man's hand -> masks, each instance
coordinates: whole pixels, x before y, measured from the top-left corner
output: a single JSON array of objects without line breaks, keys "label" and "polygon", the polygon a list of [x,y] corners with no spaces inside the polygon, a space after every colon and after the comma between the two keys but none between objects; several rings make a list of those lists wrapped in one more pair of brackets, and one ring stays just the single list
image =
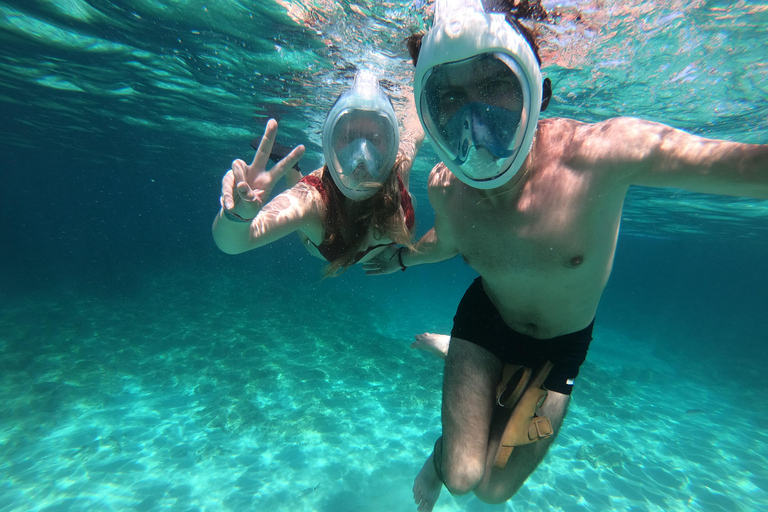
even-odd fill
[{"label": "man's hand", "polygon": [[404,269],[400,262],[400,256],[399,251],[405,248],[393,245],[386,248],[375,257],[367,262],[362,263],[362,267],[367,275],[380,275],[393,273]]},{"label": "man's hand", "polygon": [[300,145],[295,148],[284,158],[268,171],[266,167],[276,137],[278,125],[274,119],[269,119],[262,140],[251,164],[247,165],[243,160],[238,159],[233,161],[231,170],[226,173],[222,181],[221,204],[223,208],[232,212],[245,219],[251,219],[256,216],[265,203],[269,201],[271,192],[275,185],[301,158],[305,151],[304,145]]}]

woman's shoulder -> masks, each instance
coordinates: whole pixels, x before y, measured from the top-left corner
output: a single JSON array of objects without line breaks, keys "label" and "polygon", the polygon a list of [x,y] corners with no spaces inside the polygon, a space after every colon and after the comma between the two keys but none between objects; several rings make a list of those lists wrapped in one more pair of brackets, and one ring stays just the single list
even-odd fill
[{"label": "woman's shoulder", "polygon": [[294,191],[297,193],[312,193],[309,191],[314,191],[316,196],[325,201],[327,200],[327,192],[322,180],[322,169],[318,169],[303,177],[288,191]]},{"label": "woman's shoulder", "polygon": [[302,177],[297,183],[297,185],[302,183],[307,184],[316,188],[322,185],[322,174],[323,168],[314,171]]},{"label": "woman's shoulder", "polygon": [[314,190],[322,197],[323,202],[327,203],[329,200],[329,193],[327,181],[323,179],[323,169],[322,168],[312,172],[300,180],[299,184],[304,184],[305,186]]}]

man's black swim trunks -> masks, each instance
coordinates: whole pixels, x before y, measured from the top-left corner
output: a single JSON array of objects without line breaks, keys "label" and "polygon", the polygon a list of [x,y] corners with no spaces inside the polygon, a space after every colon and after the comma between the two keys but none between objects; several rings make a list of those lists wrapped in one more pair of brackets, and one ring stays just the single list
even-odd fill
[{"label": "man's black swim trunks", "polygon": [[512,330],[503,320],[483,288],[482,278],[478,277],[466,291],[457,309],[451,336],[471,342],[485,348],[505,363],[523,365],[535,370],[548,360],[552,362],[554,366],[544,384],[546,389],[565,394],[571,394],[573,383],[586,357],[591,340],[594,321],[587,327],[580,331],[545,340],[535,338]]}]

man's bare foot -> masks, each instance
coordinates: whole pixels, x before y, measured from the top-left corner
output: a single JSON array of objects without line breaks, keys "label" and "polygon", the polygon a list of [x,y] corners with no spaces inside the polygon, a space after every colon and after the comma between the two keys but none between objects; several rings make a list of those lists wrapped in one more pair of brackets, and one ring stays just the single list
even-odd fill
[{"label": "man's bare foot", "polygon": [[416,341],[411,344],[411,349],[421,349],[436,355],[442,359],[446,358],[450,342],[450,336],[430,333],[424,333],[415,336]]},{"label": "man's bare foot", "polygon": [[413,488],[414,500],[418,506],[417,510],[420,512],[431,512],[440,494],[443,485],[436,472],[433,460],[434,454],[433,452],[427,460],[420,471],[415,480]]}]

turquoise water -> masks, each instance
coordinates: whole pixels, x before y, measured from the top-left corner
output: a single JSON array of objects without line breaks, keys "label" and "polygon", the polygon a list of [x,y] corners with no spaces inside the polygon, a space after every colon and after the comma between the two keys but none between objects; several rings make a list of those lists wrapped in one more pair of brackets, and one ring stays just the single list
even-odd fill
[{"label": "turquoise water", "polygon": [[[430,18],[426,2],[268,1],[1,1],[0,6],[0,136],[3,184],[0,195],[0,512],[105,510],[412,511],[411,485],[440,430],[441,361],[407,348],[414,333],[449,331],[455,307],[475,274],[458,260],[373,279],[354,269],[334,280],[320,280],[322,263],[308,255],[293,236],[241,257],[224,256],[212,243],[209,227],[217,208],[220,178],[234,158],[249,156],[249,140],[260,133],[266,117],[278,117],[284,144],[307,144],[306,170],[320,163],[319,132],[324,113],[358,65],[380,70],[398,105],[410,94],[410,68],[400,41]],[[768,509],[768,400],[764,391],[768,333],[768,203],[637,187],[628,196],[614,272],[598,312],[594,343],[576,386],[566,425],[543,463],[509,504],[494,506],[443,492],[435,511],[758,511]],[[545,31],[545,72],[553,79],[555,96],[547,114],[596,121],[617,115],[635,115],[710,136],[756,143],[768,142],[768,64],[765,53],[768,2],[632,2],[558,3],[565,14],[582,13],[578,24],[568,16]],[[413,176],[419,236],[432,226],[425,179],[437,158],[425,144]]]}]

